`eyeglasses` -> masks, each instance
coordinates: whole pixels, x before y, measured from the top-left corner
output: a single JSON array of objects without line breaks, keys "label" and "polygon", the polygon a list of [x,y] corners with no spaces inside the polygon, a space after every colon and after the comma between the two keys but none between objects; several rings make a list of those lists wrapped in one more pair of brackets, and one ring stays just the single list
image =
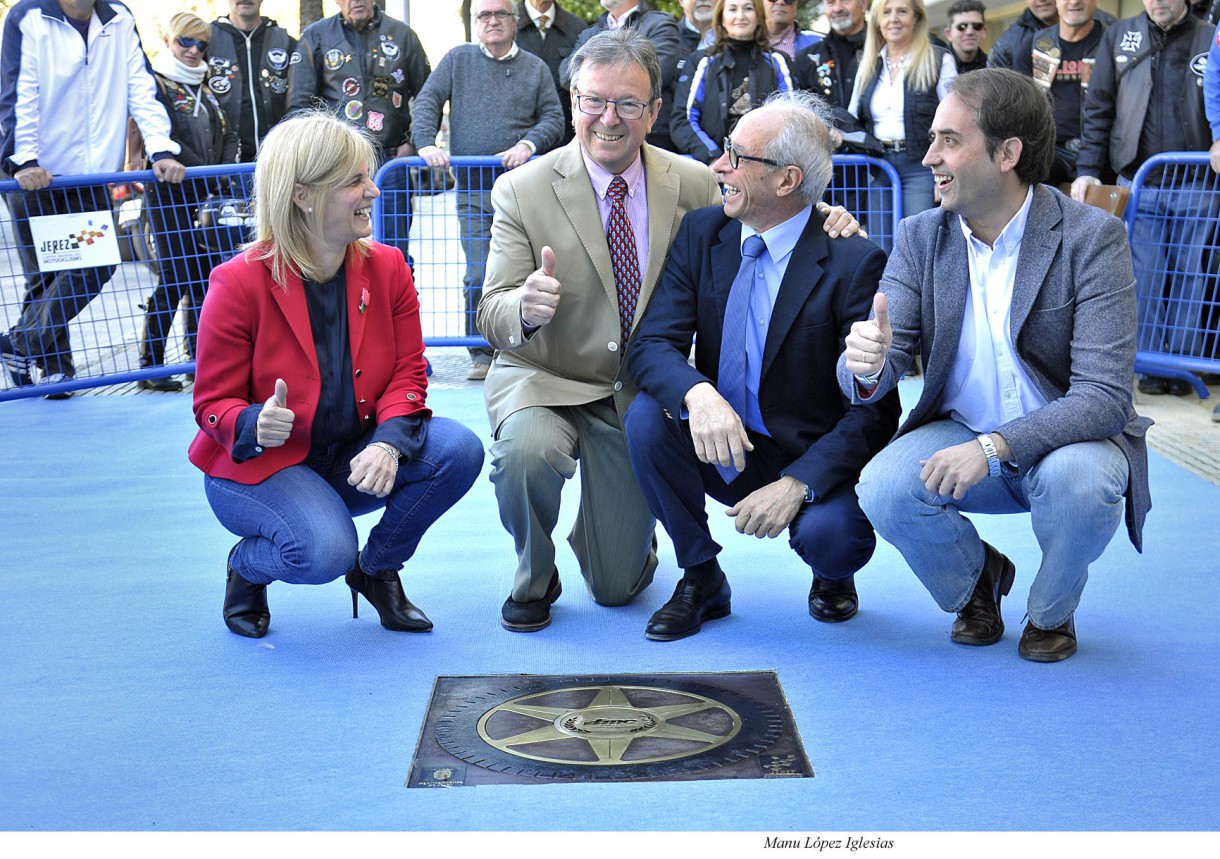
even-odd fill
[{"label": "eyeglasses", "polygon": [[512,13],[506,10],[500,10],[479,12],[475,17],[481,23],[487,23],[491,20],[504,21],[513,16]]},{"label": "eyeglasses", "polygon": [[728,154],[730,167],[737,170],[741,161],[747,161],[760,163],[777,168],[781,166],[778,162],[770,159],[746,155],[739,152],[727,136],[723,141],[723,149]]},{"label": "eyeglasses", "polygon": [[642,117],[647,107],[645,103],[629,100],[612,100],[595,96],[576,94],[577,107],[581,112],[589,115],[600,116],[609,105],[613,105],[619,118],[626,120],[636,120]]},{"label": "eyeglasses", "polygon": [[768,0],[768,2],[775,3],[781,3],[784,5],[794,5],[798,0]]},{"label": "eyeglasses", "polygon": [[197,47],[202,52],[206,52],[209,44],[208,40],[203,40],[195,39],[184,36],[178,36],[175,41],[183,48],[188,49]]},{"label": "eyeglasses", "polygon": [[964,32],[968,29],[979,32],[986,28],[986,24],[982,22],[960,22],[955,25],[955,29],[959,32]]}]

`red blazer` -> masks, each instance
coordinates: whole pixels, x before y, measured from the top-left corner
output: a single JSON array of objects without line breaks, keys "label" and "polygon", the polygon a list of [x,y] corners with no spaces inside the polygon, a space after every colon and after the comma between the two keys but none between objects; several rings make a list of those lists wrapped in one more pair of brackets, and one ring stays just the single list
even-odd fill
[{"label": "red blazer", "polygon": [[[252,259],[248,251],[213,269],[199,322],[194,403],[195,418],[200,429],[189,449],[189,460],[207,474],[253,485],[284,468],[300,463],[309,451],[312,424],[322,386],[306,299],[301,278],[290,275],[286,289],[274,284],[268,262]],[[349,250],[346,262],[346,287],[353,384],[364,429],[390,418],[414,413],[432,414],[425,406],[427,379],[417,293],[400,250],[372,242],[367,258]],[[277,377],[285,380],[288,391],[287,406],[296,413],[292,433],[285,443],[243,463],[234,462],[230,452],[236,440],[238,415],[251,404],[262,404],[273,395]]]}]

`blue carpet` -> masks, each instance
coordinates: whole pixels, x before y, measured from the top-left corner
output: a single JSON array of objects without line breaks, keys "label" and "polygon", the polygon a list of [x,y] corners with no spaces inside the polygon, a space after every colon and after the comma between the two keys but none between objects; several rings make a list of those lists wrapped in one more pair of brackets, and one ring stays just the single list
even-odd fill
[{"label": "blue carpet", "polygon": [[[1018,580],[1004,613],[1010,630],[993,648],[964,648],[948,642],[951,617],[939,611],[894,550],[884,543],[858,579],[863,609],[844,625],[817,625],[806,614],[808,575],[783,542],[737,536],[718,508],[713,514],[735,596],[732,616],[688,640],[662,644],[642,638],[646,618],[670,595],[677,573],[665,536],[657,582],[634,606],[598,608],[582,589],[570,550],[562,546],[558,562],[567,584],[550,629],[518,636],[499,629],[499,607],[510,586],[514,558],[485,478],[429,533],[403,577],[409,594],[437,623],[429,636],[390,634],[371,616],[352,620],[345,586],[271,587],[272,631],[262,642],[231,636],[220,621],[224,559],[233,539],[215,521],[203,497],[201,476],[184,458],[194,428],[186,395],[18,401],[0,406],[0,467],[5,515],[0,537],[0,830],[381,830],[1214,830],[1220,827],[1220,778],[1215,741],[1220,646],[1214,628],[1220,588],[1214,525],[1220,490],[1154,455],[1152,465],[1154,504],[1142,558],[1120,536],[1096,565],[1077,620],[1081,652],[1061,665],[1034,665],[1016,657],[1024,601],[1039,555],[1025,516],[979,517],[981,531],[1017,563]],[[486,787],[430,791],[403,788],[435,675],[776,670],[818,777],[811,779]],[[480,390],[434,390],[432,406],[488,435]],[[562,535],[574,511],[566,502]]]}]

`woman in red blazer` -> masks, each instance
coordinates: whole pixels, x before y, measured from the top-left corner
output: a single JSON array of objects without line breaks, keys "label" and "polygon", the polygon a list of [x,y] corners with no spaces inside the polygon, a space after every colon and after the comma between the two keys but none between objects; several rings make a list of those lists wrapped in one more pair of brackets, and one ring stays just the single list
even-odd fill
[{"label": "woman in red blazer", "polygon": [[[265,586],[273,581],[321,584],[346,574],[356,616],[358,592],[371,602],[387,629],[423,632],[433,625],[405,596],[398,573],[429,526],[467,492],[483,465],[483,447],[473,432],[454,421],[433,416],[425,404],[427,381],[418,302],[410,273],[399,250],[371,242],[371,206],[379,192],[368,173],[377,160],[367,136],[339,120],[319,112],[280,122],[263,141],[255,172],[256,241],[241,254],[213,270],[199,325],[194,410],[200,430],[190,447],[189,459],[204,472],[207,498],[220,523],[241,538],[229,554],[223,617],[231,632],[262,638],[270,622]],[[352,517],[380,508],[385,510],[361,551]]]}]

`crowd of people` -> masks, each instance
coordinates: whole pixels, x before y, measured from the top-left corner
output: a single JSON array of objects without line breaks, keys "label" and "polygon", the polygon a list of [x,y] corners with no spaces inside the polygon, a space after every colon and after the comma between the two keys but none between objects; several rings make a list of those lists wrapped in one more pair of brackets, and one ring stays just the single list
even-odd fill
[{"label": "crowd of people", "polygon": [[[229,13],[210,25],[189,12],[170,17],[156,62],[149,65],[127,7],[104,0],[19,0],[4,21],[0,115],[0,162],[22,189],[8,200],[23,247],[30,247],[30,216],[101,209],[95,194],[48,189],[52,177],[152,167],[151,218],[165,265],[146,307],[140,365],[161,366],[169,327],[180,306],[191,314],[198,434],[190,450],[218,520],[240,539],[228,556],[223,619],[233,633],[260,638],[269,630],[268,583],[346,581],[392,630],[426,632],[432,623],[406,596],[399,574],[428,527],[469,489],[483,464],[483,447],[470,429],[430,413],[408,234],[412,214],[405,170],[378,188],[370,178],[386,160],[417,154],[432,171],[449,171],[452,156],[492,156],[497,162],[456,175],[468,328],[491,346],[472,348],[468,379],[483,381],[491,432],[491,482],[518,564],[500,622],[514,633],[544,629],[562,589],[554,538],[563,484],[581,469],[581,502],[570,542],[588,591],[603,606],[630,603],[654,580],[658,520],[671,536],[683,575],[644,633],[656,641],[684,638],[731,611],[731,591],[706,519],[705,494],[725,503],[739,533],[788,540],[812,573],[808,613],[821,622],[849,621],[860,606],[855,581],[881,535],[896,546],[943,610],[956,613],[952,640],[974,646],[999,641],[1014,564],[977,535],[961,512],[1029,512],[1043,553],[1018,651],[1028,660],[1059,661],[1076,652],[1074,616],[1089,571],[1124,517],[1137,549],[1148,502],[1145,429],[1130,400],[1135,348],[1202,355],[1220,196],[1165,176],[1142,194],[1139,206],[1172,233],[1132,244],[1138,268],[1167,274],[1137,289],[1122,224],[1083,203],[1092,184],[1125,183],[1157,152],[1206,151],[1220,172],[1220,34],[1183,0],[1144,0],[1146,13],[1116,22],[1089,0],[1038,0],[985,52],[986,10],[979,0],[954,2],[941,40],[920,0],[827,0],[825,36],[801,28],[795,0],[683,0],[680,19],[635,0],[601,0],[606,12],[590,25],[549,0],[471,0],[473,40],[431,63],[417,34],[369,0],[338,0],[339,13],[306,26],[298,40],[260,13],[260,0],[229,0]],[[32,253],[22,252],[27,281],[20,320],[0,336],[2,359],[15,386],[72,379],[68,323],[105,287],[110,267],[42,274]],[[842,147],[888,160],[902,181],[904,219],[891,248],[878,248],[848,211],[822,202]],[[206,240],[191,224],[209,197],[253,195],[255,230],[244,248]],[[928,374],[920,400],[901,427],[896,381],[919,362]],[[185,167],[255,161],[253,186],[230,177],[185,179]],[[351,517],[384,509],[362,549]],[[382,242],[371,242],[373,199],[386,193]],[[1143,393],[1178,393],[1182,379],[1145,377]],[[145,378],[146,388],[180,390],[177,379]],[[448,148],[437,145],[447,104]]]}]

